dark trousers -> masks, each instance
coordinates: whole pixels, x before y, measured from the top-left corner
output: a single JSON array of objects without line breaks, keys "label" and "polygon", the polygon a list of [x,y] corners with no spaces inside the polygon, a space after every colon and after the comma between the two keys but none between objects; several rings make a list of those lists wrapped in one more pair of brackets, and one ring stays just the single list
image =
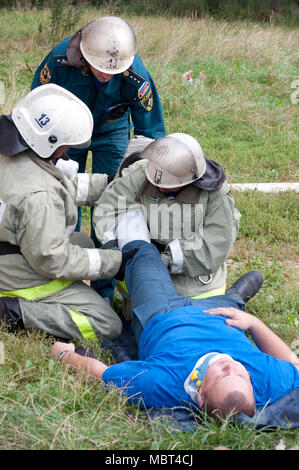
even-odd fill
[{"label": "dark trousers", "polygon": [[4,323],[13,328],[18,327],[24,328],[24,326],[18,298],[10,297],[0,297],[0,325]]},{"label": "dark trousers", "polygon": [[125,280],[130,295],[132,315],[132,329],[138,342],[141,333],[146,326],[157,314],[168,313],[177,308],[189,306],[200,306],[209,309],[220,307],[233,307],[244,310],[244,301],[240,298],[233,298],[226,295],[222,295],[203,299],[192,299],[188,297],[178,295],[167,269],[157,248],[152,244],[142,241],[134,241],[129,243],[124,247],[124,251],[129,251],[135,248],[139,249],[135,256],[127,262]]}]

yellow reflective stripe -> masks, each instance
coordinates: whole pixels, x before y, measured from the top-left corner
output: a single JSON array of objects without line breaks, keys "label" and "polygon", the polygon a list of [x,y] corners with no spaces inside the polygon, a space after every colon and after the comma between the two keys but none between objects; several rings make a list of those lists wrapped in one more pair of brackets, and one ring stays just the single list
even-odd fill
[{"label": "yellow reflective stripe", "polygon": [[219,288],[196,296],[191,297],[191,298],[196,299],[206,298],[214,296],[223,295],[225,294],[226,286]]},{"label": "yellow reflective stripe", "polygon": [[117,281],[117,284],[121,285],[119,286],[121,287],[126,291],[124,292],[128,292],[128,291],[125,281]]},{"label": "yellow reflective stripe", "polygon": [[42,285],[29,288],[21,289],[13,291],[0,292],[0,297],[19,297],[29,301],[35,300],[45,296],[47,296],[56,292],[63,289],[75,281],[69,280],[54,280],[49,282]]},{"label": "yellow reflective stripe", "polygon": [[[223,287],[219,288],[218,288],[211,291],[200,294],[196,296],[190,297],[194,299],[206,298],[214,296],[223,295],[225,294],[226,286]],[[128,291],[125,281],[117,281],[117,283],[125,292],[129,292]]]},{"label": "yellow reflective stripe", "polygon": [[88,339],[92,341],[97,341],[98,339],[89,321],[85,315],[73,310],[70,310],[72,319],[78,328],[83,338]]}]

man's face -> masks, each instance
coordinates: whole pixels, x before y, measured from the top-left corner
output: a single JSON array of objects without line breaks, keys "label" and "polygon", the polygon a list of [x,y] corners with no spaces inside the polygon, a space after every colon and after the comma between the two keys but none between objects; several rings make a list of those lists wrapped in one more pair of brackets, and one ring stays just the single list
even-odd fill
[{"label": "man's face", "polygon": [[69,150],[70,146],[66,145],[64,145],[59,147],[58,147],[51,156],[53,158],[59,158],[63,155]]},{"label": "man's face", "polygon": [[98,70],[92,66],[91,65],[89,66],[92,73],[97,79],[99,81],[102,83],[108,83],[112,76],[113,75],[105,73]]},{"label": "man's face", "polygon": [[230,357],[226,357],[220,359],[212,364],[208,369],[205,378],[201,398],[201,402],[200,406],[203,407],[205,399],[205,397],[212,397],[215,403],[221,403],[223,399],[228,393],[236,391],[242,392],[250,401],[253,397],[253,389],[251,384],[250,375],[242,364],[234,360]]}]

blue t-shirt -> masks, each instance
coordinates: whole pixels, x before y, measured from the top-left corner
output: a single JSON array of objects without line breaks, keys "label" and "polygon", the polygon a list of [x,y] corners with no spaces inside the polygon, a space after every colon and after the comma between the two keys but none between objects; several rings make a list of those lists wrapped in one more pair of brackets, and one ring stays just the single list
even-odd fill
[{"label": "blue t-shirt", "polygon": [[132,402],[140,402],[141,407],[171,408],[177,406],[183,406],[193,401],[184,389],[184,383],[199,358],[212,351],[229,354],[233,359],[242,363],[250,374],[257,406],[272,402],[285,395],[299,386],[299,372],[295,366],[286,361],[277,359],[260,351],[242,331],[230,326],[225,323],[226,318],[221,316],[212,316],[203,312],[204,308],[195,305],[176,309],[166,314],[157,315],[146,327],[141,336],[139,344],[139,356],[140,360],[120,363],[109,367],[103,374],[103,379],[106,384],[112,383],[123,390]]}]

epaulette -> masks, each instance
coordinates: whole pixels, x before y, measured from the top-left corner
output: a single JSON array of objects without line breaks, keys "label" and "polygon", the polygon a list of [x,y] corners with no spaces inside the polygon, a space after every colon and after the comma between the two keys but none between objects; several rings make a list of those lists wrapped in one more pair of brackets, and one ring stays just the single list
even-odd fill
[{"label": "epaulette", "polygon": [[68,66],[69,64],[67,59],[67,55],[65,54],[61,55],[54,55],[53,57],[54,61],[54,65],[58,67],[61,66]]},{"label": "epaulette", "polygon": [[[46,62],[41,70],[39,79],[41,84],[44,85],[50,82],[50,81],[52,77],[52,73],[47,63]],[[65,54],[63,55],[55,55],[53,56],[54,62],[54,67],[59,67],[69,65],[67,60],[67,56]]]},{"label": "epaulette", "polygon": [[131,85],[136,87],[137,89],[138,100],[144,108],[148,111],[152,110],[153,104],[153,98],[150,83],[144,78],[131,69],[129,69],[123,72],[122,75]]}]

